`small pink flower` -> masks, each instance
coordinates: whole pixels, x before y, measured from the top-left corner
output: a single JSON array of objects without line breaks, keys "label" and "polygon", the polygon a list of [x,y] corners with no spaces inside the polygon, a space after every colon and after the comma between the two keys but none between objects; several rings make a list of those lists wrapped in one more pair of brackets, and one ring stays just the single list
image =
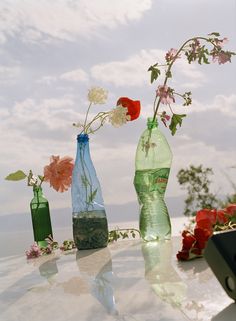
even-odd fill
[{"label": "small pink flower", "polygon": [[156,91],[156,95],[160,97],[161,99],[161,103],[164,104],[168,105],[175,102],[175,100],[172,92],[174,91],[169,87],[166,85],[159,85]]},{"label": "small pink flower", "polygon": [[31,245],[30,249],[26,251],[25,252],[27,259],[37,258],[38,257],[42,255],[42,253],[39,246],[38,246],[36,242],[32,245]]},{"label": "small pink flower", "polygon": [[229,52],[219,51],[221,52],[216,52],[212,54],[213,60],[213,62],[217,62],[220,64],[218,65],[223,64],[229,61],[230,63],[231,61],[231,54]]},{"label": "small pink flower", "polygon": [[171,62],[173,60],[177,60],[175,59],[180,58],[180,54],[179,53],[176,57],[177,51],[177,49],[171,48],[166,54],[165,58],[167,62]]},{"label": "small pink flower", "polygon": [[168,116],[164,110],[161,115],[160,113],[161,120],[165,126],[166,128],[167,126],[166,122],[170,120],[171,117],[169,115]]},{"label": "small pink flower", "polygon": [[193,43],[191,45],[192,51],[194,55],[198,50],[199,50],[201,46],[200,45],[200,41],[198,39],[194,39]]},{"label": "small pink flower", "polygon": [[223,40],[216,39],[215,42],[216,46],[220,47],[221,48],[226,44],[227,44],[229,40],[227,39],[229,38],[224,37],[226,38],[221,39]]}]

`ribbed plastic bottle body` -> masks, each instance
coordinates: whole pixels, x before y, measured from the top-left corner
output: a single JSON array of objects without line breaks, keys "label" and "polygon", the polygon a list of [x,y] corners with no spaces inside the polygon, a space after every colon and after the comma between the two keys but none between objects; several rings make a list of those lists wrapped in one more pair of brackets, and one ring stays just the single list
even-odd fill
[{"label": "ribbed plastic bottle body", "polygon": [[171,225],[168,210],[165,203],[164,198],[165,193],[172,161],[172,153],[165,137],[160,131],[156,125],[154,128],[150,128],[145,130],[141,137],[137,147],[135,163],[135,174],[134,183],[140,206],[140,211],[139,226],[142,238],[147,241],[167,239],[171,238]]}]

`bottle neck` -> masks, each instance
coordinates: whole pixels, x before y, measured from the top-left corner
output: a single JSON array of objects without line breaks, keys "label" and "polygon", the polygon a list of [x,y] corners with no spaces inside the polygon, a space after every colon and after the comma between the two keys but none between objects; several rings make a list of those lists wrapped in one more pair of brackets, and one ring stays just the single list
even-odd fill
[{"label": "bottle neck", "polygon": [[43,195],[41,194],[43,194],[41,185],[40,187],[38,186],[34,186],[33,188],[33,192],[35,197],[42,197]]},{"label": "bottle neck", "polygon": [[80,160],[85,158],[90,157],[89,146],[89,138],[87,134],[81,134],[77,136],[77,149],[76,162]]},{"label": "bottle neck", "polygon": [[88,134],[79,134],[77,137],[77,142],[81,144],[85,144],[89,142],[89,138]]},{"label": "bottle neck", "polygon": [[147,126],[149,130],[151,130],[158,127],[158,124],[157,119],[153,120],[153,118],[148,118],[147,121]]}]

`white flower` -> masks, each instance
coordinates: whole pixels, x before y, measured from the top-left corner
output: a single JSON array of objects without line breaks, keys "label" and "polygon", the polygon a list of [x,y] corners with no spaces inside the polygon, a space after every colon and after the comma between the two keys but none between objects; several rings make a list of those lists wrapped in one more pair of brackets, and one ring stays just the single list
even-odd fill
[{"label": "white flower", "polygon": [[34,175],[33,174],[29,181],[29,185],[32,186],[37,185],[39,183],[39,179],[38,176]]},{"label": "white flower", "polygon": [[117,107],[109,112],[109,120],[111,124],[115,127],[119,127],[124,124],[129,120],[130,120],[130,115],[127,115],[127,113],[128,109],[119,105]]},{"label": "white flower", "polygon": [[88,99],[90,103],[98,104],[102,104],[106,103],[108,92],[102,88],[100,87],[93,87],[89,90],[88,95]]}]

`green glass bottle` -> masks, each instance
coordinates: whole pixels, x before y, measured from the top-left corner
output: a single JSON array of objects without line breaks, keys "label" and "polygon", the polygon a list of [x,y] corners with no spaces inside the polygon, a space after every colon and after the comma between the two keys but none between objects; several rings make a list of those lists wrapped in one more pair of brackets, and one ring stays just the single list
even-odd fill
[{"label": "green glass bottle", "polygon": [[135,171],[134,184],[140,206],[139,228],[142,238],[146,241],[153,241],[157,240],[170,239],[171,235],[171,225],[168,210],[165,203],[164,198],[165,193],[172,161],[172,153],[165,137],[158,128],[158,121],[148,117],[147,128],[142,134],[137,147],[135,162]]},{"label": "green glass bottle", "polygon": [[48,242],[44,240],[49,236],[53,237],[51,222],[50,215],[49,205],[48,201],[43,194],[42,189],[43,188],[39,187],[36,186],[33,188],[34,196],[30,203],[31,214],[33,229],[35,243],[36,241],[40,247],[46,247]]}]

